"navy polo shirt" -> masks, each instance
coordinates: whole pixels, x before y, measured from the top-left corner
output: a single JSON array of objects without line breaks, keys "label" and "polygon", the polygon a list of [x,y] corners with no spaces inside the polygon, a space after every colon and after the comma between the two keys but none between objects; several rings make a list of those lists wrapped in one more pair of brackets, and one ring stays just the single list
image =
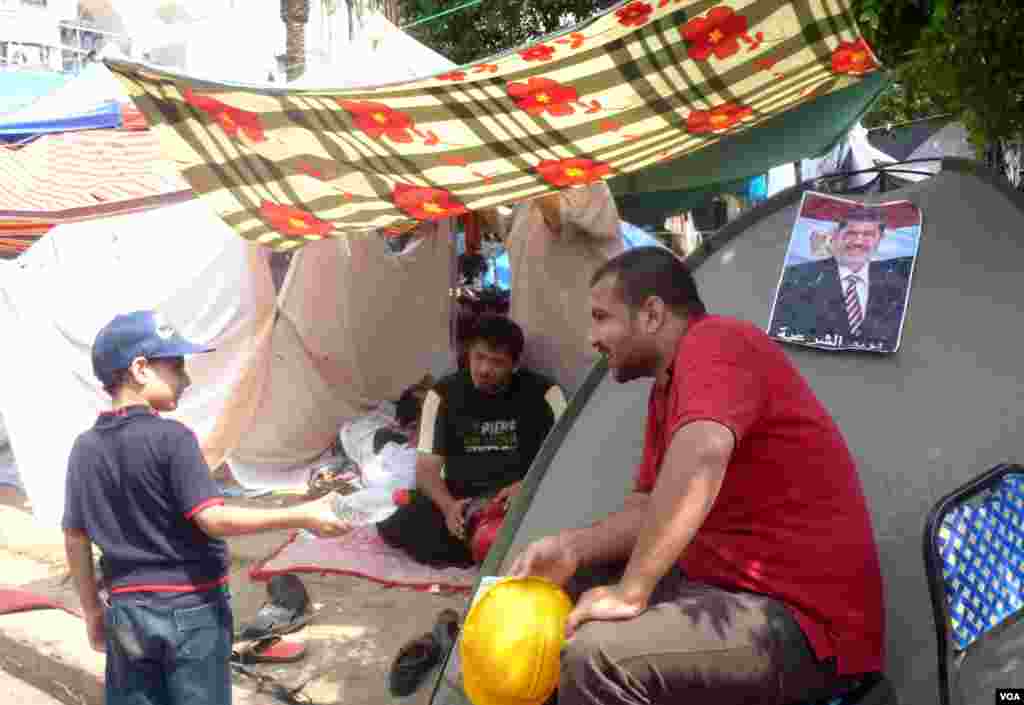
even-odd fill
[{"label": "navy polo shirt", "polygon": [[152,592],[179,593],[207,590],[227,583],[228,553],[225,541],[207,536],[192,519],[202,509],[224,502],[221,491],[213,480],[194,433],[180,422],[158,416],[148,406],[134,406],[100,415],[93,428],[79,435],[72,449],[67,474],[63,529],[83,531],[103,552],[102,568],[111,593]]}]

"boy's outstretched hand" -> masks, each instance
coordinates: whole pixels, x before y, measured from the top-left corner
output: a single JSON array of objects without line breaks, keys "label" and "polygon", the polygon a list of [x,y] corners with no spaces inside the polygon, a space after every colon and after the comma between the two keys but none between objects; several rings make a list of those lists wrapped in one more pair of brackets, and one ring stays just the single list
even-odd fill
[{"label": "boy's outstretched hand", "polygon": [[332,499],[333,492],[315,501],[302,505],[302,509],[304,516],[304,528],[322,538],[336,537],[348,532],[352,527],[346,522],[340,519],[334,511]]}]

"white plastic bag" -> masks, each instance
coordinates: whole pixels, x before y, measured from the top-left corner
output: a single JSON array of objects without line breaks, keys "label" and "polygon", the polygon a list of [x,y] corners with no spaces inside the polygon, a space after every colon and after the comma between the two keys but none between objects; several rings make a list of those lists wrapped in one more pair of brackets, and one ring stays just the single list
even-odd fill
[{"label": "white plastic bag", "polygon": [[393,514],[397,509],[392,497],[392,490],[378,487],[362,489],[347,495],[336,495],[333,504],[333,508],[338,517],[354,526],[363,526],[380,522]]},{"label": "white plastic bag", "polygon": [[362,468],[374,456],[373,449],[373,441],[374,435],[378,429],[395,425],[394,404],[383,403],[372,412],[354,419],[343,424],[339,431],[339,437],[346,455]]},{"label": "white plastic bag", "polygon": [[415,487],[416,483],[415,468],[417,450],[409,445],[389,442],[365,464],[361,464],[361,478],[364,486],[368,488],[379,488],[391,491],[404,488],[410,489]]}]

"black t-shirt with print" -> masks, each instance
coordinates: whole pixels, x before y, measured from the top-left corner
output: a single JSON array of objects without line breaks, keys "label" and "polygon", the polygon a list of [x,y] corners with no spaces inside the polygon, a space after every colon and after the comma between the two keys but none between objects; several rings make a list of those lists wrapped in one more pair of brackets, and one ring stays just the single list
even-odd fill
[{"label": "black t-shirt with print", "polygon": [[445,479],[450,492],[457,497],[477,496],[495,491],[524,477],[565,403],[561,391],[551,380],[529,370],[516,371],[505,390],[493,396],[475,389],[468,370],[462,370],[440,380],[426,398],[421,419],[419,451],[445,457]]}]

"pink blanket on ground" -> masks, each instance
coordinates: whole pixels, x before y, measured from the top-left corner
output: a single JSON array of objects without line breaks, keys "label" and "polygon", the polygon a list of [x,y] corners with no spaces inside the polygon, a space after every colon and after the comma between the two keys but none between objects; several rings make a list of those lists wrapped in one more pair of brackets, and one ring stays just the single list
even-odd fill
[{"label": "pink blanket on ground", "polygon": [[60,609],[80,617],[82,613],[77,608],[71,607],[53,598],[16,587],[0,586],[0,614],[5,614],[38,609]]},{"label": "pink blanket on ground", "polygon": [[384,543],[373,526],[357,528],[340,538],[320,539],[303,533],[296,533],[269,557],[249,570],[253,580],[265,580],[277,574],[290,573],[331,573],[358,576],[390,586],[403,586],[426,590],[470,591],[479,573],[477,568],[436,568],[415,562],[407,554]]}]

